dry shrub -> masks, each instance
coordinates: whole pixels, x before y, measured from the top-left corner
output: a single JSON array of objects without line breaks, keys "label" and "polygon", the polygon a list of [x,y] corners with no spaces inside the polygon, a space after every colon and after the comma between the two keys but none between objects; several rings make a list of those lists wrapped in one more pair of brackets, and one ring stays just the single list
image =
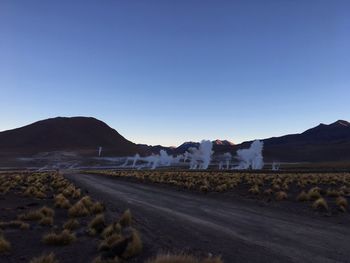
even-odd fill
[{"label": "dry shrub", "polygon": [[300,202],[303,202],[308,201],[308,195],[304,190],[297,196],[296,200]]},{"label": "dry shrub", "polygon": [[189,255],[159,255],[155,258],[147,261],[147,263],[222,263],[222,261],[219,257],[209,258],[202,260],[199,259]]},{"label": "dry shrub", "polygon": [[334,189],[327,189],[326,194],[327,196],[332,197],[336,197],[340,196],[340,192],[338,190]]},{"label": "dry shrub", "polygon": [[40,211],[36,210],[32,210],[34,211],[30,211],[24,214],[19,215],[19,217],[18,218],[22,220],[35,221],[42,220],[40,219],[44,216],[43,215]]},{"label": "dry shrub", "polygon": [[59,263],[59,262],[55,257],[54,253],[51,253],[47,255],[41,255],[43,256],[33,258],[29,263]]},{"label": "dry shrub", "polygon": [[273,191],[270,187],[268,190],[267,188],[264,192],[264,195],[269,196],[273,194]]},{"label": "dry shrub", "polygon": [[64,229],[70,230],[74,230],[80,227],[78,226],[80,225],[78,220],[74,219],[69,219],[63,226]]},{"label": "dry shrub", "polygon": [[0,228],[4,229],[7,228],[14,228],[27,229],[31,226],[30,225],[22,221],[18,220],[11,220],[13,221],[5,222],[0,222]]},{"label": "dry shrub", "polygon": [[23,222],[20,227],[20,229],[25,230],[29,229],[30,227],[31,226],[27,223],[25,223]]},{"label": "dry shrub", "polygon": [[55,201],[55,207],[61,208],[68,209],[72,206],[71,205],[70,201],[61,193],[54,197]]},{"label": "dry shrub", "polygon": [[346,212],[348,206],[348,202],[346,198],[342,197],[338,197],[336,200],[336,204],[341,211]]},{"label": "dry shrub", "polygon": [[201,185],[203,186],[199,186],[201,187],[199,188],[201,192],[205,192],[205,193],[209,191],[209,186],[207,185]]},{"label": "dry shrub", "polygon": [[52,217],[44,216],[46,217],[42,217],[42,218],[39,222],[40,225],[46,226],[53,225],[53,219]]},{"label": "dry shrub", "polygon": [[3,236],[0,236],[0,254],[7,252],[11,250],[11,246],[10,242],[6,240]]},{"label": "dry shrub", "polygon": [[37,210],[30,211],[24,214],[19,215],[18,219],[32,221],[37,221],[41,220],[46,217],[53,217],[55,213],[54,210],[45,206]]},{"label": "dry shrub", "polygon": [[77,199],[81,197],[81,190],[79,189],[77,189],[73,192],[72,197],[72,198]]},{"label": "dry shrub", "polygon": [[74,234],[69,232],[69,230],[65,229],[61,232],[62,233],[57,234],[53,232],[45,235],[44,236],[42,240],[45,244],[52,245],[58,245],[62,246],[64,245],[68,245],[74,241],[76,240],[76,238]]},{"label": "dry shrub", "polygon": [[322,198],[318,198],[312,205],[312,208],[316,210],[320,210],[325,209],[323,210],[328,210],[328,206],[327,202],[324,198],[320,197]]},{"label": "dry shrub", "polygon": [[71,217],[84,217],[89,215],[90,213],[89,211],[81,200],[74,204],[68,211],[68,215]]},{"label": "dry shrub", "polygon": [[131,240],[129,241],[127,246],[123,254],[122,253],[123,258],[130,258],[141,253],[143,246],[142,241],[139,234],[136,230],[133,229],[131,237]]},{"label": "dry shrub", "polygon": [[308,200],[316,200],[320,198],[321,198],[320,189],[319,187],[313,187],[315,188],[311,188],[308,193]]},{"label": "dry shrub", "polygon": [[102,259],[101,256],[99,256],[95,258],[92,262],[93,263],[119,263],[121,262],[119,258],[117,256],[114,258]]},{"label": "dry shrub", "polygon": [[280,201],[283,200],[287,199],[287,197],[288,197],[286,192],[282,191],[280,191],[276,193],[275,196],[276,200]]},{"label": "dry shrub", "polygon": [[127,227],[131,225],[132,217],[131,213],[129,209],[127,209],[122,215],[119,221],[119,224],[123,227]]},{"label": "dry shrub", "polygon": [[98,250],[101,251],[110,249],[113,245],[120,242],[124,238],[120,235],[122,234],[115,233],[108,236],[108,237],[99,244]]},{"label": "dry shrub", "polygon": [[94,219],[92,219],[88,226],[89,229],[94,231],[92,232],[94,233],[100,233],[104,230],[106,225],[105,223],[105,219],[103,214],[98,214],[100,215],[96,215]]},{"label": "dry shrub", "polygon": [[80,198],[80,202],[82,202],[86,208],[90,209],[93,205],[94,204],[90,197],[88,196],[84,196],[81,200]]},{"label": "dry shrub", "polygon": [[254,185],[248,190],[249,192],[250,193],[256,195],[260,193],[259,186],[258,185]]},{"label": "dry shrub", "polygon": [[55,213],[54,210],[45,206],[43,207],[38,211],[41,213],[45,216],[48,217],[53,217]]},{"label": "dry shrub", "polygon": [[91,207],[90,209],[91,213],[96,214],[102,213],[105,209],[104,205],[99,202],[95,202]]},{"label": "dry shrub", "polygon": [[103,230],[103,231],[101,235],[103,239],[105,239],[112,235],[113,234],[119,234],[117,235],[121,234],[121,225],[118,223],[113,223],[109,225]]}]

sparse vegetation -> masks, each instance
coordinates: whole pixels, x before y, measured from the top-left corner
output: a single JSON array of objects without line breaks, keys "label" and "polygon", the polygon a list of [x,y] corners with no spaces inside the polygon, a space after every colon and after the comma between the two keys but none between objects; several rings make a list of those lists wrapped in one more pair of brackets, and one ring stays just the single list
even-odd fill
[{"label": "sparse vegetation", "polygon": [[11,246],[10,242],[6,240],[4,236],[0,235],[0,254],[7,252],[11,250]]},{"label": "sparse vegetation", "polygon": [[68,230],[66,229],[65,229],[60,233],[54,233],[54,232],[44,235],[42,240],[45,244],[52,245],[60,245],[58,246],[68,245],[75,241],[76,239],[75,235]]},{"label": "sparse vegetation", "polygon": [[136,230],[134,229],[132,229],[132,233],[130,239],[126,248],[122,255],[123,258],[129,258],[139,254],[140,253],[141,253],[143,247],[142,242],[140,236]]},{"label": "sparse vegetation", "polygon": [[[204,171],[157,171],[143,170],[139,171],[131,170],[124,171],[104,170],[97,171],[86,171],[87,173],[109,175],[109,176],[127,178],[135,178],[141,182],[149,182],[159,184],[168,184],[177,187],[193,191],[198,191],[203,193],[212,192],[230,192],[236,190],[245,197],[250,196],[255,199],[264,199],[280,201],[285,200],[298,201],[300,206],[308,204],[313,207],[312,203],[318,204],[317,200],[321,198],[326,202],[328,209],[317,208],[316,210],[334,213],[339,209],[346,213],[347,203],[350,196],[350,173],[262,173],[240,172]],[[339,202],[334,202],[332,198],[342,200],[342,206]]]},{"label": "sparse vegetation", "polygon": [[125,211],[121,217],[119,221],[119,223],[122,227],[126,227],[131,225],[132,217],[130,210],[129,209]]},{"label": "sparse vegetation", "polygon": [[[0,191],[3,195],[12,194],[17,194],[24,199],[30,199],[29,206],[20,207],[21,214],[16,214],[7,221],[0,222],[0,232],[3,232],[0,241],[0,253],[11,252],[11,235],[7,236],[6,231],[19,231],[30,228],[33,233],[40,224],[39,229],[45,229],[49,233],[40,236],[43,244],[58,246],[69,245],[82,235],[88,238],[87,232],[95,239],[100,239],[96,248],[103,257],[97,257],[94,262],[124,262],[142,252],[143,244],[138,231],[134,229],[131,211],[127,210],[111,223],[106,216],[110,213],[103,214],[106,209],[104,204],[93,199],[80,189],[76,188],[72,183],[56,172],[45,172],[43,173],[25,173],[25,177],[16,173],[0,177]],[[267,173],[243,173],[183,171],[99,171],[97,172],[114,176],[138,178],[138,180],[170,185],[193,191],[205,193],[210,192],[219,192],[237,191],[247,197],[274,202],[287,199],[288,201],[279,203],[281,207],[292,202],[299,206],[311,207],[319,213],[325,212],[329,215],[333,213],[341,215],[340,211],[347,213],[348,201],[350,194],[350,175],[346,173],[342,174],[325,173],[321,174],[308,173],[296,175],[292,173],[271,174]],[[151,263],[186,262],[180,260],[191,260],[196,263],[221,263],[220,258],[199,259],[195,257],[184,255],[161,255],[156,258],[152,259]],[[35,263],[46,263],[58,262],[51,254],[31,259]],[[4,235],[10,238],[5,240]]]},{"label": "sparse vegetation", "polygon": [[99,214],[89,223],[88,227],[90,234],[94,235],[100,233],[104,230],[105,226],[106,226],[105,221],[104,215],[100,214]]},{"label": "sparse vegetation", "polygon": [[49,253],[51,254],[44,255],[37,257],[33,258],[29,263],[59,263],[59,262],[55,257],[54,253]]},{"label": "sparse vegetation", "polygon": [[[106,224],[107,220],[104,215],[105,208],[104,204],[93,199],[87,195],[82,195],[82,191],[76,187],[61,175],[55,172],[26,172],[20,175],[16,173],[3,174],[0,178],[0,192],[5,195],[10,193],[19,195],[21,199],[27,199],[32,201],[27,202],[28,206],[19,206],[20,214],[15,214],[16,220],[4,221],[0,222],[0,253],[10,252],[11,247],[10,240],[5,239],[4,235],[4,231],[14,231],[27,229],[32,227],[31,235],[35,235],[36,229],[50,229],[49,232],[43,235],[38,233],[39,241],[41,236],[42,244],[57,246],[66,246],[77,240],[82,234],[87,237],[86,233],[94,236],[100,239],[99,250],[104,252],[104,258],[97,257],[95,262],[123,262],[141,252],[142,248],[142,241],[137,231],[132,226],[132,218],[130,210],[126,210],[120,217],[113,222]],[[33,258],[30,263],[57,263],[58,261],[53,253]],[[80,228],[78,238],[74,231]],[[77,218],[83,217],[78,222]],[[36,206],[40,208],[32,209]]]},{"label": "sparse vegetation", "polygon": [[308,194],[303,190],[297,197],[297,201],[302,202],[308,201]]},{"label": "sparse vegetation", "polygon": [[71,231],[76,229],[79,228],[80,225],[78,220],[76,219],[69,219],[63,226],[63,228]]},{"label": "sparse vegetation", "polygon": [[312,208],[316,210],[321,209],[328,210],[328,206],[327,202],[324,198],[320,197],[322,198],[318,198],[312,205]]},{"label": "sparse vegetation", "polygon": [[346,212],[348,206],[348,202],[346,198],[339,196],[341,197],[337,197],[336,202],[336,204],[341,211]]},{"label": "sparse vegetation", "polygon": [[155,258],[151,260],[147,261],[147,263],[222,263],[222,260],[218,257],[202,259],[202,260],[190,255],[172,255],[168,254],[170,255],[159,255]]}]

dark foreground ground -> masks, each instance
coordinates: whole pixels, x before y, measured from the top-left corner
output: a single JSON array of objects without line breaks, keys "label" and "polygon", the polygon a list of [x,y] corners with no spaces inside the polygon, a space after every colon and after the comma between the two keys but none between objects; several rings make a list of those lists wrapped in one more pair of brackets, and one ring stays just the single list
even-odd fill
[{"label": "dark foreground ground", "polygon": [[144,244],[144,254],[136,260],[142,262],[147,258],[160,252],[187,252],[196,254],[209,253],[216,255],[221,255],[225,263],[242,262],[350,262],[350,218],[348,214],[340,216],[331,216],[315,215],[302,210],[284,209],[241,198],[227,198],[221,194],[208,195],[179,190],[158,185],[144,184],[103,176],[80,174],[67,174],[66,177],[73,181],[77,186],[87,190],[92,197],[105,202],[109,211],[120,211],[129,207],[136,221],[136,227],[141,233]]}]

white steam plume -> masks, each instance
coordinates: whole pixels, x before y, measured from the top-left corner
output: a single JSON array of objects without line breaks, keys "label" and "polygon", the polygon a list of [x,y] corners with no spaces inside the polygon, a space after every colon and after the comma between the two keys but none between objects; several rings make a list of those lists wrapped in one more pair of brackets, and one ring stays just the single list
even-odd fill
[{"label": "white steam plume", "polygon": [[242,149],[237,151],[237,158],[239,162],[239,165],[234,168],[236,169],[250,169],[257,170],[262,169],[264,165],[262,153],[263,147],[263,142],[258,140],[255,140],[251,145],[249,149]]}]

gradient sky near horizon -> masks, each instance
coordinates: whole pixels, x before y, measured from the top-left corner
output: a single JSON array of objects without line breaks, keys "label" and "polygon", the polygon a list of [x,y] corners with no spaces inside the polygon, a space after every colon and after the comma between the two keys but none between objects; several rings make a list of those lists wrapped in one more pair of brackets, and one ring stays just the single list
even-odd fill
[{"label": "gradient sky near horizon", "polygon": [[207,0],[112,1],[108,0],[61,1],[33,0],[29,1],[0,0],[0,130],[12,129],[41,119],[58,116],[93,116],[106,122],[128,139],[137,143],[178,145],[185,141],[207,139],[227,139],[235,142],[299,132],[323,122],[330,123],[340,119],[350,120],[350,1],[328,0],[221,1]]}]

